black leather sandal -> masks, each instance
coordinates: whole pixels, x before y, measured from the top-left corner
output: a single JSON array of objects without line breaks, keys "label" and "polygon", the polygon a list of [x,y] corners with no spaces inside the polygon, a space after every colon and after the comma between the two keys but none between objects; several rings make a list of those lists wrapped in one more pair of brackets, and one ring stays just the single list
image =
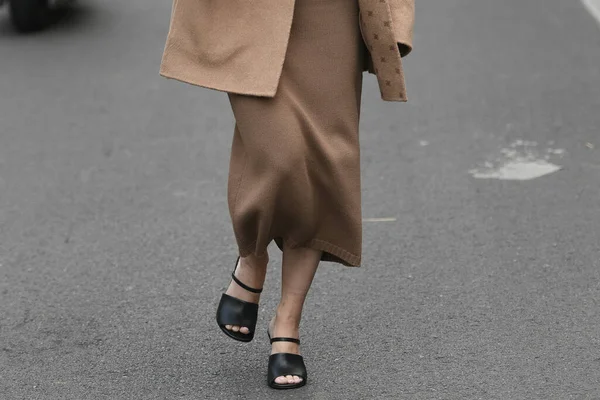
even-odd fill
[{"label": "black leather sandal", "polygon": [[[307,380],[307,373],[303,358],[301,355],[289,353],[276,353],[269,356],[267,383],[270,387],[276,389],[292,389],[301,387],[305,385]],[[303,379],[301,382],[292,384],[279,384],[275,382],[275,378],[288,375],[298,376]],[[268,332],[271,345],[273,342],[292,342],[300,345],[300,339],[281,337],[271,338]]]},{"label": "black leather sandal", "polygon": [[[245,301],[223,293],[217,309],[216,318],[219,327],[226,335],[235,340],[243,342],[249,342],[253,340],[257,320],[258,310],[258,304]],[[232,279],[242,288],[250,292],[259,294],[263,289],[255,289],[246,285],[237,278],[235,274],[240,257],[238,257],[232,275]],[[246,327],[250,330],[248,334],[232,331],[225,328],[226,325],[234,325],[242,327]]]}]

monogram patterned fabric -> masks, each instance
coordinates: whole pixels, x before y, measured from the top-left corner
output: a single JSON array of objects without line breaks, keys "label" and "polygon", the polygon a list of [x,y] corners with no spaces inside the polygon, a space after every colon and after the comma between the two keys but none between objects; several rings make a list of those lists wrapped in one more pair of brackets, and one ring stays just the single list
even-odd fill
[{"label": "monogram patterned fabric", "polygon": [[392,14],[387,0],[359,0],[360,13],[359,21],[363,39],[371,55],[368,66],[369,72],[374,73],[377,77],[382,99],[388,101],[407,101],[404,77],[400,51],[397,40],[394,34]]}]

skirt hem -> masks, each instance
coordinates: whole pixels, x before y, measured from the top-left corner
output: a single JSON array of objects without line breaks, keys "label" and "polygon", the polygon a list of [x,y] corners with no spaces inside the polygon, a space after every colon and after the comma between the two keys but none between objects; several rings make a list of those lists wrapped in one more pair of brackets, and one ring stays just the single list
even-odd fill
[{"label": "skirt hem", "polygon": [[[277,237],[272,239],[275,241],[279,249],[283,252],[283,241],[288,242],[292,248],[305,247],[323,251],[321,261],[325,261],[337,263],[347,267],[361,267],[361,257],[325,240],[317,239],[312,239],[307,242],[300,244],[289,238],[283,237]],[[239,247],[239,254],[242,258],[252,254],[259,256],[263,256],[267,251],[266,247],[262,253],[258,253],[256,250],[256,241],[248,245]]]}]

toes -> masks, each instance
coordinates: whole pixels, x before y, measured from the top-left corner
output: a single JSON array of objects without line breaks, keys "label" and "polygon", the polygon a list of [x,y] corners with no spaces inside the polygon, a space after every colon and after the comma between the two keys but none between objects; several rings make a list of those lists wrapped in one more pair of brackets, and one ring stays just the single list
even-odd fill
[{"label": "toes", "polygon": [[245,327],[242,327],[234,325],[225,325],[225,329],[235,332],[239,332],[243,334],[249,334],[250,332],[249,328]]},{"label": "toes", "polygon": [[275,383],[280,384],[296,384],[301,383],[303,379],[297,376],[288,375],[286,376],[280,376],[275,379]]}]

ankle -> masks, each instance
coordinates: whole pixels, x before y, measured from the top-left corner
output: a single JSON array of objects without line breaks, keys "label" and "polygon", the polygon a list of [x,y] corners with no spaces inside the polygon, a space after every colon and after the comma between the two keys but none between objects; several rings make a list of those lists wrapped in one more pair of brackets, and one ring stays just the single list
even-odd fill
[{"label": "ankle", "polygon": [[272,321],[273,325],[279,327],[283,328],[287,330],[293,330],[298,331],[300,326],[300,317],[295,313],[291,313],[286,310],[281,310],[277,309]]},{"label": "ankle", "polygon": [[247,256],[240,258],[240,262],[239,269],[250,270],[256,272],[265,272],[269,261],[269,256],[266,254],[260,257],[251,254]]},{"label": "ankle", "polygon": [[239,259],[240,261],[235,271],[235,276],[247,285],[257,288],[261,288],[266,276],[268,259],[266,256],[259,262],[251,256]]}]

